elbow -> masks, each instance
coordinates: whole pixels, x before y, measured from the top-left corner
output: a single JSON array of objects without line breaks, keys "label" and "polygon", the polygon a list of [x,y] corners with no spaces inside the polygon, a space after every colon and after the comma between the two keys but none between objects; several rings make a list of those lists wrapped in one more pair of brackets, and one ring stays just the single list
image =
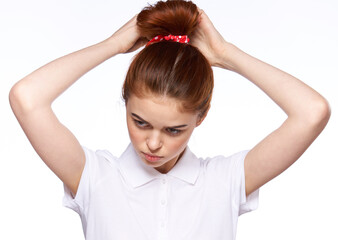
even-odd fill
[{"label": "elbow", "polygon": [[331,110],[330,106],[328,102],[325,98],[322,97],[314,103],[311,108],[311,112],[310,116],[308,120],[310,121],[311,125],[320,130],[324,129],[324,128],[328,122],[331,115]]},{"label": "elbow", "polygon": [[26,88],[24,83],[18,82],[11,89],[9,93],[9,102],[12,109],[15,114],[16,115],[29,111],[31,111],[34,107],[30,98],[28,94],[27,88]]},{"label": "elbow", "polygon": [[20,88],[21,88],[19,83],[17,83],[10,89],[9,96],[9,102],[11,107],[14,113],[15,111],[16,113],[16,109],[18,109],[21,104],[20,103]]}]

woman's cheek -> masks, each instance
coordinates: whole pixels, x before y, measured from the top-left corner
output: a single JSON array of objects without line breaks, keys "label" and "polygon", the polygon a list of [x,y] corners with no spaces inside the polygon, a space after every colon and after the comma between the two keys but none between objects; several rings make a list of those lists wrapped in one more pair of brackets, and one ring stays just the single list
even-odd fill
[{"label": "woman's cheek", "polygon": [[133,143],[140,143],[138,142],[142,141],[143,135],[142,135],[140,130],[135,126],[131,123],[129,121],[128,125],[128,129],[130,138]]},{"label": "woman's cheek", "polygon": [[166,147],[171,149],[171,152],[175,152],[179,153],[184,150],[184,149],[187,144],[190,134],[189,136],[185,136],[184,134],[184,136],[176,138],[174,136],[171,140],[170,138],[170,146],[168,146]]}]

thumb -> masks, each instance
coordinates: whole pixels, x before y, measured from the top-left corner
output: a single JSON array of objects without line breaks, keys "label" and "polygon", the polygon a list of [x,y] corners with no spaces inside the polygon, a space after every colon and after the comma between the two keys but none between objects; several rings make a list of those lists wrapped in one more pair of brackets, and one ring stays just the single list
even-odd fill
[{"label": "thumb", "polygon": [[140,37],[142,38],[139,38],[131,48],[126,51],[126,53],[128,53],[132,52],[145,45],[148,41],[148,39],[144,37]]}]

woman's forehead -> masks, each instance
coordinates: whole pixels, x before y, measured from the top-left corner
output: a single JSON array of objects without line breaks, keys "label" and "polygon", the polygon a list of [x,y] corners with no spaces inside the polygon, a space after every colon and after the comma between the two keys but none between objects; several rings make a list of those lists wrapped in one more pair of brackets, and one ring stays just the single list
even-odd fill
[{"label": "woman's forehead", "polygon": [[160,123],[166,125],[171,126],[175,125],[188,124],[196,120],[197,114],[182,111],[182,102],[174,98],[163,96],[151,95],[144,97],[137,97],[136,95],[132,95],[128,100],[127,106],[127,114],[135,114],[139,116],[146,121],[156,123]]}]

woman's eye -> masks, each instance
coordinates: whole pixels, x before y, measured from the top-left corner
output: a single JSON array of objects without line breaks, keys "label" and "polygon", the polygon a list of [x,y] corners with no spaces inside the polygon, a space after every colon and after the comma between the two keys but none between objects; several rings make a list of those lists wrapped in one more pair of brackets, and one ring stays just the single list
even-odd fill
[{"label": "woman's eye", "polygon": [[134,119],[135,124],[140,127],[147,127],[147,123],[145,123],[145,122]]},{"label": "woman's eye", "polygon": [[172,135],[177,135],[182,132],[181,131],[181,130],[176,129],[172,128],[167,128],[167,132]]}]

